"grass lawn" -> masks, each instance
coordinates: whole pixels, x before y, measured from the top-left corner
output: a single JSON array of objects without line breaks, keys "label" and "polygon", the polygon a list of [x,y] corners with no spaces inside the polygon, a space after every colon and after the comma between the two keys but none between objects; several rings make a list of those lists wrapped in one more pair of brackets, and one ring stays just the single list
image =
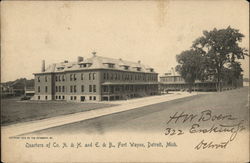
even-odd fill
[{"label": "grass lawn", "polygon": [[11,98],[13,99],[2,99],[1,102],[1,123],[3,126],[16,123],[29,121],[43,119],[57,116],[70,114],[87,111],[106,107],[115,106],[114,104],[96,103],[70,103],[63,101],[48,101],[44,102],[36,101],[19,101],[19,99],[15,99]]}]

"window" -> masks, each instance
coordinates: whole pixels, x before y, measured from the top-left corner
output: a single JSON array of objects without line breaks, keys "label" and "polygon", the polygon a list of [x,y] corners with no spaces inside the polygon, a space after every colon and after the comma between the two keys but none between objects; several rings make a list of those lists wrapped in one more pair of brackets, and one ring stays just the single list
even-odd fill
[{"label": "window", "polygon": [[89,73],[89,80],[91,80],[91,73]]},{"label": "window", "polygon": [[62,92],[65,92],[65,86],[62,86]]},{"label": "window", "polygon": [[84,80],[84,74],[81,74],[81,80]]},{"label": "window", "polygon": [[110,79],[113,80],[113,73],[111,73],[111,74],[110,77],[111,75]]},{"label": "window", "polygon": [[128,70],[129,66],[124,66],[124,69],[127,70]]},{"label": "window", "polygon": [[114,64],[108,64],[109,69],[110,68],[114,68]]},{"label": "window", "polygon": [[70,81],[74,80],[73,79],[73,75],[71,73],[70,75]]},{"label": "window", "polygon": [[73,92],[73,86],[70,86],[70,92]]},{"label": "window", "polygon": [[45,92],[47,92],[48,91],[48,87],[46,85],[45,87]]},{"label": "window", "polygon": [[62,99],[65,99],[65,96],[62,96]]},{"label": "window", "polygon": [[106,73],[104,73],[104,79],[106,79]]},{"label": "window", "polygon": [[73,96],[70,96],[70,100],[73,100]]},{"label": "window", "polygon": [[78,99],[76,97],[76,96],[74,96],[74,100]]},{"label": "window", "polygon": [[109,81],[109,73],[107,73],[107,78]]},{"label": "window", "polygon": [[103,92],[108,92],[108,87],[106,86],[103,87]]},{"label": "window", "polygon": [[38,82],[40,82],[40,77],[37,78]]},{"label": "window", "polygon": [[45,100],[47,100],[47,96],[45,96]]},{"label": "window", "polygon": [[90,95],[89,100],[92,100],[92,96],[91,97]]},{"label": "window", "polygon": [[38,96],[38,100],[40,100],[40,96]]},{"label": "window", "polygon": [[58,81],[58,76],[55,76],[55,81]]},{"label": "window", "polygon": [[96,73],[93,73],[93,79],[94,81],[96,77]]},{"label": "window", "polygon": [[93,92],[96,92],[96,85],[93,85]]},{"label": "window", "polygon": [[59,86],[59,92],[61,92],[61,86]]},{"label": "window", "polygon": [[56,96],[56,100],[58,97],[59,96]]},{"label": "window", "polygon": [[62,75],[62,81],[65,81],[65,75]]},{"label": "window", "polygon": [[56,87],[56,93],[58,91],[58,87],[56,85],[55,89]]},{"label": "window", "polygon": [[38,92],[40,92],[40,86],[38,86]]},{"label": "window", "polygon": [[74,92],[77,92],[76,87],[76,85],[74,85]]},{"label": "window", "polygon": [[47,76],[45,76],[45,82],[47,82]]},{"label": "window", "polygon": [[96,100],[96,96],[93,96],[93,100]]},{"label": "window", "polygon": [[59,99],[61,99],[61,96],[59,96]]},{"label": "window", "polygon": [[81,85],[81,92],[84,92],[84,85]]},{"label": "window", "polygon": [[61,80],[61,76],[59,74],[58,79],[60,82]]},{"label": "window", "polygon": [[77,80],[76,75],[75,73],[74,76],[74,81]]},{"label": "window", "polygon": [[92,85],[89,85],[89,92],[92,92]]},{"label": "window", "polygon": [[87,67],[87,64],[80,64],[80,66],[81,68],[86,67]]}]

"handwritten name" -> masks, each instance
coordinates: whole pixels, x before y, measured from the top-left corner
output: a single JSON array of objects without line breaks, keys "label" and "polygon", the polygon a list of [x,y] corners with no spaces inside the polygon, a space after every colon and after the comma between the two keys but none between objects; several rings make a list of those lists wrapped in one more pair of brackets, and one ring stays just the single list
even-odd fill
[{"label": "handwritten name", "polygon": [[197,122],[214,121],[232,120],[234,120],[238,119],[234,117],[230,114],[225,115],[221,114],[217,115],[212,113],[212,111],[210,110],[206,110],[204,111],[203,111],[199,114],[188,114],[184,112],[179,113],[177,112],[172,116],[170,116],[170,118],[167,123],[168,125],[171,122],[177,123],[178,122],[186,123],[195,122],[195,121]]}]

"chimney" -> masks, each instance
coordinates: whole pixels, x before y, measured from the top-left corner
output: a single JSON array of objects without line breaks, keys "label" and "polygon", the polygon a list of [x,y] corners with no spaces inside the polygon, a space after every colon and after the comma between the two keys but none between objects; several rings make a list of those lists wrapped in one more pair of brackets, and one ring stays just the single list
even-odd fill
[{"label": "chimney", "polygon": [[42,60],[42,64],[41,71],[44,72],[45,72],[45,60]]},{"label": "chimney", "polygon": [[78,55],[77,61],[78,63],[83,61],[85,59],[83,57],[79,56]]},{"label": "chimney", "polygon": [[96,57],[96,52],[94,52],[96,51],[92,52],[93,57]]},{"label": "chimney", "polygon": [[173,67],[170,69],[172,69],[172,73],[175,77],[175,71]]}]

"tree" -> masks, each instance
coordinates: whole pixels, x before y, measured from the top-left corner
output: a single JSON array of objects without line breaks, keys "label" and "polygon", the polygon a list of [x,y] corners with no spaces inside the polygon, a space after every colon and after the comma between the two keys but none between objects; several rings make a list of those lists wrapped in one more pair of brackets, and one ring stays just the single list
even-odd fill
[{"label": "tree", "polygon": [[241,67],[241,64],[240,63],[235,61],[235,62],[230,63],[228,67],[230,68],[228,68],[229,70],[229,75],[228,75],[231,81],[233,86],[236,88],[238,86],[237,81],[238,80],[242,77],[242,76],[241,72],[243,71]]},{"label": "tree", "polygon": [[181,77],[185,80],[186,84],[187,82],[189,87],[189,92],[193,91],[192,90],[192,87],[196,79],[197,80],[203,80],[208,75],[205,75],[206,71],[205,72],[206,66],[205,57],[203,57],[202,51],[191,49],[192,50],[187,50],[176,56],[177,62],[179,63],[176,67],[176,71],[180,73]]},{"label": "tree", "polygon": [[245,56],[248,56],[247,51],[246,49],[240,47],[238,43],[241,42],[244,35],[239,32],[239,30],[235,29],[234,29],[229,26],[228,28],[218,30],[215,28],[211,31],[204,31],[202,36],[194,41],[192,47],[203,52],[205,57],[209,60],[209,71],[213,73],[217,80],[218,91],[222,91],[221,83],[222,75],[225,64],[229,64],[235,62],[236,59],[244,59]]}]

